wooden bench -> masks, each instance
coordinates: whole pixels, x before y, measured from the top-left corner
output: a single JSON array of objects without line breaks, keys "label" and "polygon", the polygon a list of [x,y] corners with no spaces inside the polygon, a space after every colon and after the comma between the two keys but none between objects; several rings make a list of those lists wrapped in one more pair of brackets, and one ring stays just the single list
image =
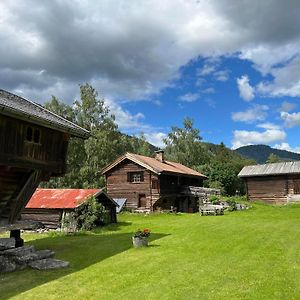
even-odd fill
[{"label": "wooden bench", "polygon": [[208,215],[215,215],[213,216],[220,215],[224,215],[224,210],[223,206],[219,205],[207,205],[203,206],[200,206],[199,209],[201,216]]}]

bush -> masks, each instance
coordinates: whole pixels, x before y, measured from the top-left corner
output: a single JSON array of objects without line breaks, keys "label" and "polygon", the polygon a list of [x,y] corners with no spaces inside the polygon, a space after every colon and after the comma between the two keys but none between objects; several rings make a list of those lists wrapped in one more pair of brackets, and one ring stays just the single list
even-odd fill
[{"label": "bush", "polygon": [[209,200],[212,204],[216,205],[220,204],[220,197],[216,195],[210,195]]},{"label": "bush", "polygon": [[61,224],[63,229],[73,232],[79,230],[90,230],[98,226],[101,226],[108,223],[109,217],[108,213],[105,208],[100,202],[99,204],[97,200],[94,196],[90,196],[83,204],[78,207],[71,213],[66,216]]}]

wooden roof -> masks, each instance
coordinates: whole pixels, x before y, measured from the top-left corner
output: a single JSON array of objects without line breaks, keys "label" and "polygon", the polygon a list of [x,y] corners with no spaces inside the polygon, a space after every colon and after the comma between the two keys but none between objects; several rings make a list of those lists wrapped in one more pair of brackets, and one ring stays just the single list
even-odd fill
[{"label": "wooden roof", "polygon": [[266,164],[256,165],[246,166],[242,169],[238,175],[240,177],[244,177],[265,176],[274,175],[295,174],[300,174],[300,161],[294,161],[290,162],[285,162]]},{"label": "wooden roof", "polygon": [[27,121],[35,124],[71,134],[73,136],[83,138],[88,138],[90,134],[89,131],[67,120],[48,110],[42,106],[26,99],[1,89],[0,90],[0,113],[9,116]]},{"label": "wooden roof", "polygon": [[159,175],[165,173],[190,176],[196,177],[207,178],[206,176],[194,170],[179,163],[168,161],[161,162],[155,158],[140,155],[131,153],[126,153],[107,166],[102,170],[102,174],[104,174],[126,159],[128,159],[149,170]]},{"label": "wooden roof", "polygon": [[100,189],[46,189],[38,188],[33,195],[27,204],[25,208],[40,209],[73,209],[79,206],[86,201],[89,196],[98,196],[103,194],[111,201],[117,206],[119,205],[113,200],[105,193]]}]

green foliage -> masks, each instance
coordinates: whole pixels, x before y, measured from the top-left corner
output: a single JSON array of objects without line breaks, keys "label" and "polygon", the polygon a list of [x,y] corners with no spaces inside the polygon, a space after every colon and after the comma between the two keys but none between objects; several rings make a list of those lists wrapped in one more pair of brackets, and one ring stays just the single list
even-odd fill
[{"label": "green foliage", "polygon": [[220,204],[220,197],[217,195],[212,195],[209,197],[209,201],[213,204],[215,205]]},{"label": "green foliage", "polygon": [[280,157],[278,155],[271,153],[268,158],[266,162],[267,163],[276,163],[281,161]]},{"label": "green foliage", "polygon": [[100,203],[99,204],[97,200],[94,196],[90,196],[83,204],[76,208],[73,214],[73,218],[76,220],[77,224],[77,229],[82,230],[90,230],[96,227],[104,224],[107,223],[107,213],[105,210],[104,206]]},{"label": "green foliage", "polygon": [[193,127],[193,122],[190,118],[186,118],[183,122],[183,128],[176,127],[172,127],[172,130],[164,140],[165,145],[166,143],[165,154],[169,160],[178,162],[189,167],[194,168],[198,167],[208,161],[209,157],[207,152],[201,140],[200,131]]}]

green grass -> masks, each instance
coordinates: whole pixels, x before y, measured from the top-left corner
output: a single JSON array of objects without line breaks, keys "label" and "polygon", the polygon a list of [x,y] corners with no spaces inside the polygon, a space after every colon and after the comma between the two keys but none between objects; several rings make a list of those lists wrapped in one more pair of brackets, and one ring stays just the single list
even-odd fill
[{"label": "green grass", "polygon": [[[167,215],[163,214],[150,216],[125,214],[119,216],[119,224],[89,233],[72,236],[62,236],[50,234],[24,234],[27,243],[33,244],[39,249],[51,248],[56,251],[56,257],[70,261],[71,265],[68,269],[42,272],[28,269],[14,273],[0,275],[0,299],[143,299],[295,299],[300,299],[300,205],[282,206],[270,206],[262,204],[254,204],[252,209],[246,211],[227,213],[223,216],[202,217],[198,214]],[[134,249],[131,245],[131,234],[139,228],[150,228],[152,232],[150,239],[150,247],[142,249]]]}]

